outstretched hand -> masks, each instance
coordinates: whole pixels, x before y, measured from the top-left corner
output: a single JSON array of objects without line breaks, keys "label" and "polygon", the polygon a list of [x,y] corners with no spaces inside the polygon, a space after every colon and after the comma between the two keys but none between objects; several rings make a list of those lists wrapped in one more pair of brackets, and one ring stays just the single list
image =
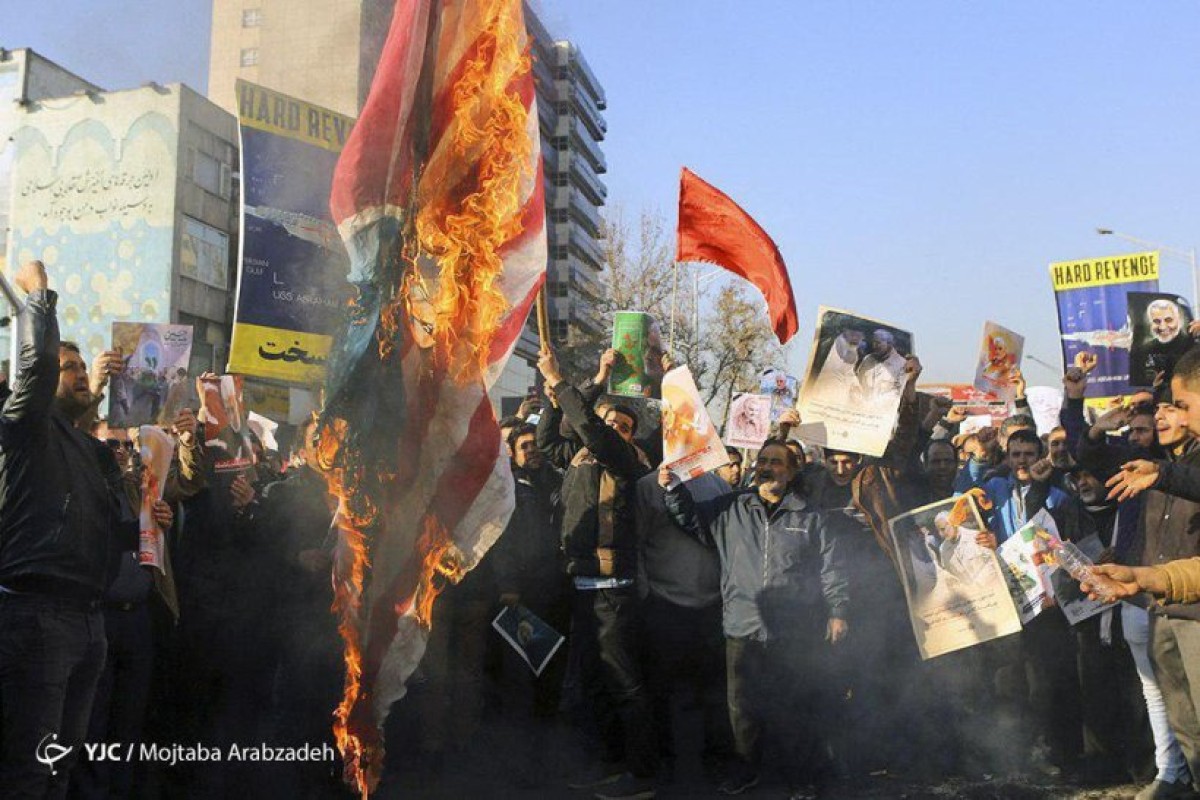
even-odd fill
[{"label": "outstretched hand", "polygon": [[1110,489],[1106,499],[1115,499],[1120,502],[1131,498],[1152,487],[1157,482],[1160,472],[1158,465],[1154,462],[1146,460],[1135,460],[1125,464],[1120,471],[1106,482],[1106,486]]}]

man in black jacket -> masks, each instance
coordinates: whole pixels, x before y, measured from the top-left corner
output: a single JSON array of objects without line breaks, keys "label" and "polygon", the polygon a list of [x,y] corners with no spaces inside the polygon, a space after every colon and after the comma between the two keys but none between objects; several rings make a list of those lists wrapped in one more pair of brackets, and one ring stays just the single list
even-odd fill
[{"label": "man in black jacket", "polygon": [[45,270],[41,262],[29,262],[16,275],[16,285],[29,294],[18,328],[20,354],[13,390],[0,411],[0,719],[1,723],[0,786],[6,798],[66,796],[70,771],[81,752],[96,685],[104,664],[106,643],[100,599],[112,576],[118,552],[137,548],[137,519],[120,520],[120,472],[109,449],[74,426],[74,421],[92,402],[86,367],[77,350],[61,345],[55,309],[57,295],[48,289]]},{"label": "man in black jacket", "polygon": [[[602,421],[590,410],[579,390],[564,380],[553,352],[544,351],[538,366],[558,405],[545,410],[538,426],[537,442],[553,464],[559,458],[569,464],[562,486],[561,539],[574,589],[572,604],[572,644],[578,654],[583,692],[591,697],[604,741],[605,754],[596,772],[572,783],[573,788],[605,787],[596,796],[610,798],[654,797],[651,781],[657,770],[657,752],[645,686],[638,659],[637,539],[634,527],[632,490],[637,479],[649,471],[649,466],[633,442],[638,418],[628,409],[619,405],[608,408]],[[561,437],[558,424],[564,417],[578,442]],[[624,759],[630,773],[623,776],[616,763]]]}]

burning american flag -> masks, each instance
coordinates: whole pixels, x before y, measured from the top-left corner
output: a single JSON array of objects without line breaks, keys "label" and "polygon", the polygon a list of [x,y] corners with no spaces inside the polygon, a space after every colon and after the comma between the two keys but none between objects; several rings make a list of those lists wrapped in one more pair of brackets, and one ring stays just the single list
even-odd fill
[{"label": "burning american flag", "polygon": [[503,530],[513,507],[512,480],[487,391],[510,355],[545,276],[546,254],[543,183],[534,85],[520,0],[398,0],[369,96],[336,169],[330,206],[351,257],[352,299],[331,362],[320,429],[320,456],[338,501],[339,545],[334,569],[335,607],[345,644],[346,684],[334,725],[348,780],[364,797],[378,782],[382,761],[381,725],[423,655],[434,600],[440,588],[475,566]]}]

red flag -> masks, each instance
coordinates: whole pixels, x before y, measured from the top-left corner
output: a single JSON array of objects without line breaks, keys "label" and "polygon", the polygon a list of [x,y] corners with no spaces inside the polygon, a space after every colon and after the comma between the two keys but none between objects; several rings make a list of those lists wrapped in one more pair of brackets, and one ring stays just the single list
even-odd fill
[{"label": "red flag", "polygon": [[751,281],[763,294],[767,302],[773,328],[781,344],[785,343],[798,331],[798,313],[786,266],[775,243],[756,221],[731,199],[687,169],[683,167],[679,200],[677,262],[710,262]]}]

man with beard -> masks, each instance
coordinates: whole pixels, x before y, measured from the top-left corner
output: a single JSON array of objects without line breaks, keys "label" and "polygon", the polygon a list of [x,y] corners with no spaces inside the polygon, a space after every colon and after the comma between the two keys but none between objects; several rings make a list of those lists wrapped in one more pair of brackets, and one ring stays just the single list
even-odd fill
[{"label": "man with beard", "polygon": [[[507,439],[515,487],[515,508],[506,529],[486,557],[492,563],[500,604],[513,609],[520,605],[528,609],[558,632],[567,635],[570,625],[569,584],[566,580],[554,517],[562,476],[547,462],[536,443],[536,429],[525,423],[514,428]],[[523,705],[519,715],[528,718],[528,736],[525,748],[526,762],[518,768],[518,781],[528,788],[539,784],[540,762],[544,754],[551,722],[557,713],[566,663],[566,647],[553,657],[540,676],[532,676],[524,663],[513,662],[520,675],[521,688],[518,693]],[[528,686],[532,689],[532,698],[523,690]]]},{"label": "man with beard", "polygon": [[[49,289],[44,265],[36,261],[24,264],[15,277],[16,286],[29,295],[18,326],[20,353],[12,392],[0,410],[0,743],[0,785],[6,798],[65,797],[72,766],[78,761],[107,648],[101,599],[115,572],[119,552],[138,548],[137,515],[122,514],[120,470],[110,450],[74,424],[93,402],[87,369],[77,347],[61,341],[55,311],[57,294]],[[38,761],[36,756],[58,756],[51,761]]]},{"label": "man with beard", "polygon": [[1131,352],[1131,384],[1139,386],[1153,386],[1160,375],[1168,382],[1172,375],[1175,363],[1193,346],[1193,340],[1186,329],[1184,313],[1177,303],[1165,298],[1160,298],[1148,303],[1145,315],[1149,328],[1150,338],[1147,344]]},{"label": "man with beard", "polygon": [[808,784],[818,792],[832,775],[824,754],[820,708],[822,640],[836,645],[847,635],[848,585],[839,540],[829,532],[826,515],[811,506],[796,483],[800,463],[781,441],[768,440],[759,452],[755,466],[753,490],[729,494],[703,504],[695,503],[687,484],[679,484],[668,468],[659,469],[658,484],[666,490],[665,504],[676,524],[695,538],[717,549],[720,559],[729,707],[737,765],[719,789],[723,794],[740,794],[758,783],[765,733],[774,739],[783,753],[790,783],[809,797]]},{"label": "man with beard", "polygon": [[906,358],[896,350],[894,336],[889,330],[877,329],[872,336],[870,352],[858,366],[856,373],[862,388],[864,403],[867,407],[886,407],[891,403],[899,399],[904,387],[904,378]]}]

